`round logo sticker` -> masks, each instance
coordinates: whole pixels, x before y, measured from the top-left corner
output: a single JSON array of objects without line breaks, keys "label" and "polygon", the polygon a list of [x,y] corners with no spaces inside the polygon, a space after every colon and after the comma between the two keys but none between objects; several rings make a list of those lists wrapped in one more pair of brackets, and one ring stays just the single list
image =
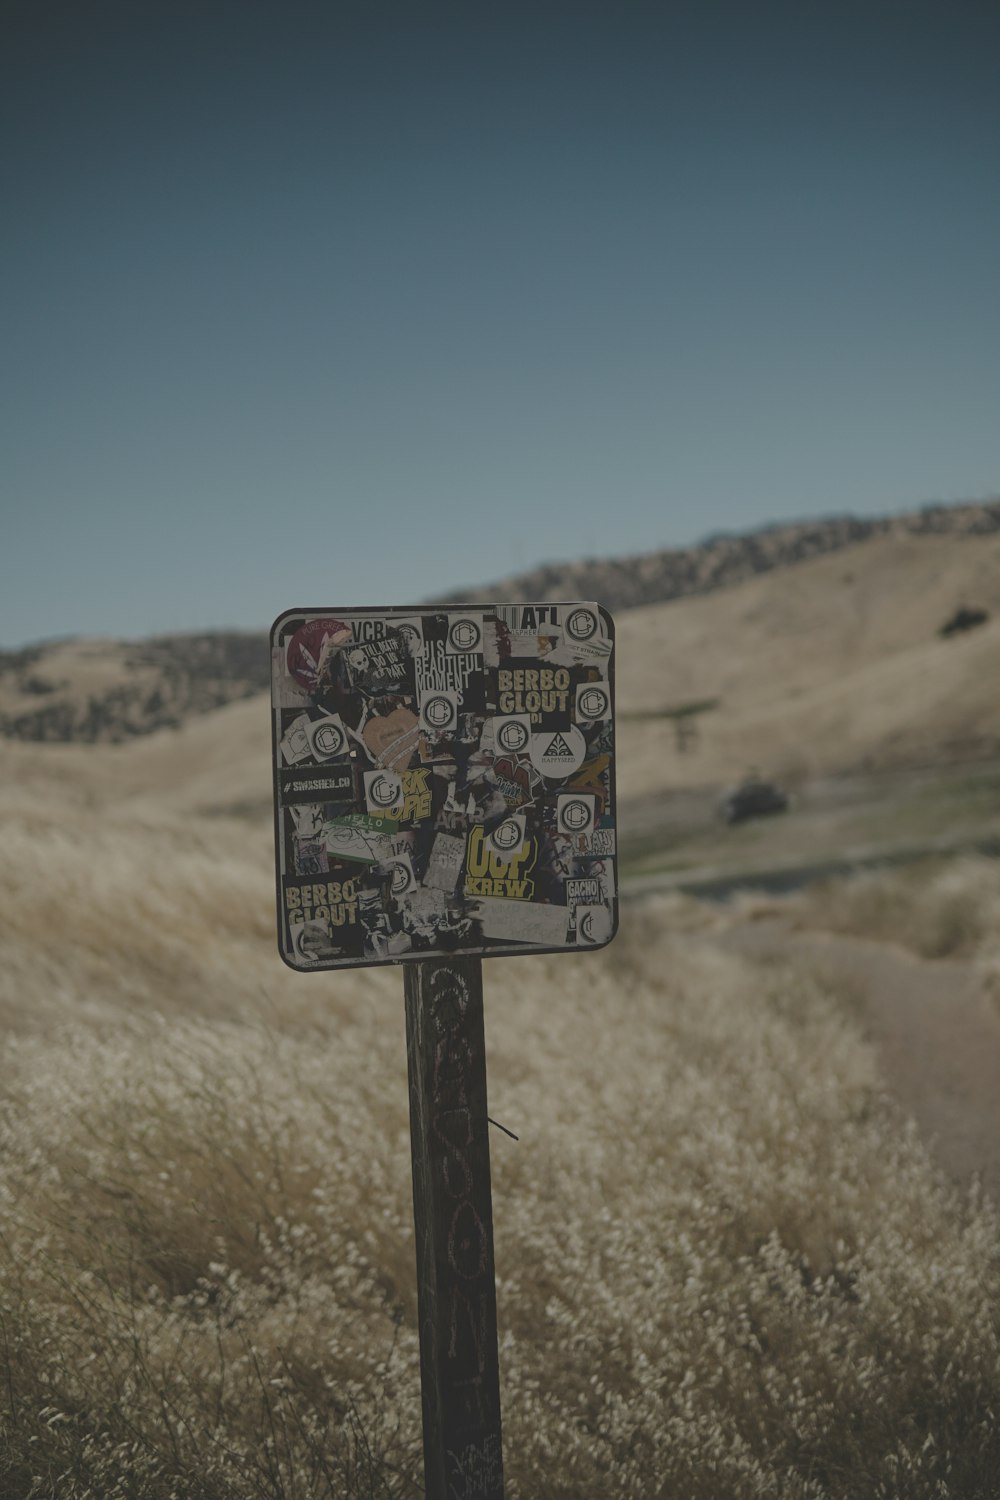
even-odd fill
[{"label": "round logo sticker", "polygon": [[531,737],[530,758],[536,769],[546,777],[560,779],[573,774],[583,763],[586,753],[586,742],[582,733],[575,725],[563,729],[541,733],[533,733]]},{"label": "round logo sticker", "polygon": [[597,629],[597,619],[592,611],[583,607],[578,607],[571,612],[566,621],[566,631],[574,640],[581,641],[589,640],[595,633]]},{"label": "round logo sticker", "polygon": [[479,646],[481,632],[477,624],[472,619],[458,619],[452,623],[449,633],[449,642],[452,648],[457,651],[467,652],[475,650]]},{"label": "round logo sticker", "polygon": [[565,803],[561,810],[561,818],[564,826],[571,832],[577,832],[587,827],[591,820],[591,809],[588,803],[581,799],[574,799]]},{"label": "round logo sticker", "polygon": [[451,721],[453,716],[453,705],[450,699],[440,694],[427,699],[423,706],[423,716],[426,723],[432,728],[438,729],[446,727]]},{"label": "round logo sticker", "polygon": [[411,873],[407,866],[399,860],[393,864],[391,878],[391,892],[393,896],[398,896],[406,892],[411,882]]},{"label": "round logo sticker", "polygon": [[497,742],[502,749],[510,753],[516,753],[524,750],[529,743],[530,735],[528,728],[516,719],[512,719],[502,723],[496,735]]},{"label": "round logo sticker", "polygon": [[507,852],[519,846],[523,838],[523,832],[519,823],[514,818],[509,818],[499,825],[493,832],[490,840],[499,851]]},{"label": "round logo sticker", "polygon": [[346,737],[343,730],[334,722],[326,721],[318,726],[313,735],[313,741],[315,752],[330,759],[342,752],[346,742]]},{"label": "round logo sticker", "polygon": [[595,936],[593,928],[594,924],[594,915],[592,911],[586,911],[578,922],[578,932],[586,941],[591,942],[595,941]]},{"label": "round logo sticker", "polygon": [[581,716],[588,720],[598,720],[605,716],[608,708],[608,697],[603,689],[594,685],[585,687],[581,692],[578,701],[578,710]]},{"label": "round logo sticker", "polygon": [[372,779],[369,785],[369,798],[372,803],[380,807],[390,807],[397,801],[400,794],[400,785],[399,780],[380,773]]}]

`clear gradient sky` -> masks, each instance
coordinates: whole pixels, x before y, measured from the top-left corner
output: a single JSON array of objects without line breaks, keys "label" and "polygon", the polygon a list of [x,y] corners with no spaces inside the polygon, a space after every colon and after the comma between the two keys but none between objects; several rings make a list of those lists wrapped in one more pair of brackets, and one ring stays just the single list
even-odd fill
[{"label": "clear gradient sky", "polygon": [[867,514],[1000,493],[1000,5],[994,3],[620,3],[258,3],[254,0],[7,0],[2,9],[2,327],[0,647],[70,632],[124,636],[229,625],[263,627],[285,606],[406,602],[549,560],[685,545],[712,531],[834,511]]}]

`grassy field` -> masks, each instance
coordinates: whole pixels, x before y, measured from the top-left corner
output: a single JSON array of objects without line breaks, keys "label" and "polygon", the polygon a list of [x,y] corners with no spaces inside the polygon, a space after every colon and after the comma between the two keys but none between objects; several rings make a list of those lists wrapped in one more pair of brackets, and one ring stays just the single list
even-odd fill
[{"label": "grassy field", "polygon": [[787,812],[726,827],[717,813],[718,788],[683,788],[625,803],[622,816],[625,872],[636,877],[672,873],[678,880],[695,879],[703,872],[753,872],[839,860],[849,863],[882,853],[887,858],[988,841],[1000,846],[1000,765],[995,758],[987,761],[889,771],[844,773],[788,786],[789,804]]},{"label": "grassy field", "polygon": [[[56,784],[3,802],[0,1001],[4,1042],[0,1262],[0,1494],[15,1500],[308,1500],[420,1494],[419,1397],[402,990],[399,972],[301,976],[283,969],[274,951],[269,833],[260,825],[99,810]],[[949,1186],[887,1096],[849,1007],[792,968],[759,973],[703,942],[704,909],[679,897],[627,904],[619,940],[599,955],[490,963],[485,970],[491,1113],[521,1136],[492,1140],[506,1471],[512,1500],[674,1496],[692,1500],[994,1497],[1000,1490],[1000,1227],[992,1207]],[[921,887],[920,935],[936,911],[954,939],[953,895],[944,876]],[[988,956],[995,884],[961,942]],[[913,889],[880,900],[880,931],[902,923],[916,896]],[[843,923],[871,922],[873,901],[846,894]]]},{"label": "grassy field", "polygon": [[864,937],[895,944],[926,960],[954,958],[971,960],[979,976],[984,994],[1000,1007],[1000,862],[993,858],[969,857],[919,859],[902,869],[861,871],[851,878],[818,882],[777,904],[748,898],[743,909],[759,916],[770,909],[791,918],[797,926]]}]

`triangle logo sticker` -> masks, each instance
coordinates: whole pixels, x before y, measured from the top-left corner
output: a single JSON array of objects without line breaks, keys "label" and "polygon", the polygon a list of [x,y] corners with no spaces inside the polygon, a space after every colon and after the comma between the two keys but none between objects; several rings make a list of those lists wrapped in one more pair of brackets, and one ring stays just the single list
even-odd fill
[{"label": "triangle logo sticker", "polygon": [[561,733],[557,732],[550,742],[545,752],[546,757],[558,757],[576,759],[574,752]]}]

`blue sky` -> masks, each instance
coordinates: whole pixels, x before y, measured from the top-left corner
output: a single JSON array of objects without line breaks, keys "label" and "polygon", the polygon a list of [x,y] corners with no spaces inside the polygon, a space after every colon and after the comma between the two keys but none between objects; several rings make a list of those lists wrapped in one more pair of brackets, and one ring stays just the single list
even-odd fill
[{"label": "blue sky", "polygon": [[286,606],[407,602],[554,559],[645,551],[778,519],[842,511],[869,514],[1000,492],[1000,12],[994,4],[567,4],[227,3],[63,4],[8,2],[0,81],[3,302],[0,647],[67,632],[135,636],[166,630],[265,625]]}]

